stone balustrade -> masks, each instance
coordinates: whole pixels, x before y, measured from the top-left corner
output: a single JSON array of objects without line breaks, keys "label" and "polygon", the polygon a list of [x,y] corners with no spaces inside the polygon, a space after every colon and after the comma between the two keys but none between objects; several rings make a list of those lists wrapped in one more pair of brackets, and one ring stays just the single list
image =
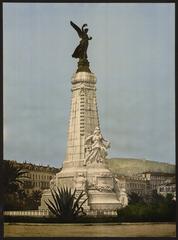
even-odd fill
[{"label": "stone balustrade", "polygon": [[117,216],[117,211],[115,210],[104,209],[100,210],[87,210],[85,211],[88,216],[95,216],[93,217],[98,216]]},{"label": "stone balustrade", "polygon": [[[3,214],[5,216],[21,216],[38,217],[47,217],[52,216],[49,211],[50,210],[29,210],[25,211],[4,211]],[[101,210],[87,210],[85,211],[88,217],[89,216],[94,216],[92,217],[101,216],[117,216],[117,214],[116,210],[110,210],[105,209]]]},{"label": "stone balustrade", "polygon": [[40,217],[44,216],[48,217],[50,215],[49,210],[28,210],[26,211],[4,211],[3,214],[5,216],[25,216],[36,217]]}]

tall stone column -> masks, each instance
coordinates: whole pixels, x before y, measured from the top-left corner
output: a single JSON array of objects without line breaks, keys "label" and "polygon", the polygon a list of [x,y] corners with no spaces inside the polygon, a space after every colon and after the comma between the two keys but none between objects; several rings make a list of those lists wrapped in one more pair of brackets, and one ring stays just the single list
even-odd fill
[{"label": "tall stone column", "polygon": [[63,166],[65,168],[76,168],[83,167],[84,163],[85,153],[86,149],[85,148],[85,139],[94,132],[94,128],[99,127],[99,121],[97,104],[96,97],[96,78],[93,73],[89,72],[76,72],[72,78],[72,93],[71,108],[68,133],[67,151]]}]

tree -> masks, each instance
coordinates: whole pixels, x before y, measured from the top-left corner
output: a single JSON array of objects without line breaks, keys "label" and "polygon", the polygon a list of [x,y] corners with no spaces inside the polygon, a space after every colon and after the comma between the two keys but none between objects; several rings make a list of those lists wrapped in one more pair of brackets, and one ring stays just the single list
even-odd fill
[{"label": "tree", "polygon": [[42,193],[40,190],[36,190],[34,191],[29,195],[27,197],[25,201],[25,207],[24,205],[25,210],[33,210],[38,209],[38,207],[40,204]]},{"label": "tree", "polygon": [[72,220],[79,216],[81,216],[85,215],[82,205],[86,202],[88,198],[87,198],[84,200],[81,199],[83,198],[85,194],[82,190],[78,196],[76,196],[76,188],[72,193],[72,190],[70,188],[66,187],[60,187],[62,188],[57,188],[57,190],[51,190],[53,201],[49,200],[48,199],[49,203],[47,201],[46,204],[51,212],[51,213],[62,220]]},{"label": "tree", "polygon": [[3,159],[2,168],[2,175],[1,177],[4,188],[3,186],[3,192],[6,193],[11,193],[15,192],[19,189],[19,185],[23,184],[24,179],[28,177],[25,177],[24,174],[28,172],[24,170],[22,166],[15,166],[12,162],[4,160]]},{"label": "tree", "polygon": [[168,194],[165,198],[164,196],[158,194],[154,191],[152,194],[151,199],[149,202],[138,202],[139,198],[134,194],[132,194],[132,201],[129,205],[122,209],[118,209],[117,212],[118,216],[118,220],[122,222],[123,221],[135,221],[133,222],[142,221],[175,221],[176,219],[176,203],[173,199],[173,196]]},{"label": "tree", "polygon": [[1,198],[2,204],[6,210],[14,209],[14,210],[19,208],[21,204],[22,197],[22,193],[24,198],[24,191],[22,188],[23,183],[26,177],[23,175],[28,172],[24,170],[23,167],[16,166],[14,163],[9,161],[3,160],[1,164],[1,178],[0,180],[2,185],[0,189]]},{"label": "tree", "polygon": [[151,203],[153,204],[157,204],[164,201],[165,200],[164,195],[163,197],[160,193],[159,195],[156,190],[153,190],[152,193],[150,200]]},{"label": "tree", "polygon": [[129,202],[129,204],[142,203],[144,203],[144,201],[143,197],[134,192],[130,192],[132,193],[128,194]]},{"label": "tree", "polygon": [[40,190],[37,190],[33,191],[31,195],[31,199],[33,200],[35,206],[38,207],[40,205],[41,195],[42,197],[42,192]]}]

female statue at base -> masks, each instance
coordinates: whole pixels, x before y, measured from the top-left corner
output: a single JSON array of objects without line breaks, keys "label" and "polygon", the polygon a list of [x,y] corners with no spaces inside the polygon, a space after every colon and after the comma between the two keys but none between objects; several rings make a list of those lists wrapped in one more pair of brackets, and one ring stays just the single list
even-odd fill
[{"label": "female statue at base", "polygon": [[110,143],[104,139],[100,131],[99,127],[96,127],[93,134],[86,138],[85,143],[86,153],[85,162],[84,160],[84,165],[88,164],[86,163],[88,162],[92,163],[95,162],[99,163],[103,163],[107,155],[107,148],[111,147],[110,146]]}]

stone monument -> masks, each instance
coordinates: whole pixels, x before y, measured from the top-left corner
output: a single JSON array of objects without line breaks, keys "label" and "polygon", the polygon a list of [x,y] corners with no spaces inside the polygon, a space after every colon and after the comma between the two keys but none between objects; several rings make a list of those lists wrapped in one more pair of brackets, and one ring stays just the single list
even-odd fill
[{"label": "stone monument", "polygon": [[[117,196],[120,196],[112,173],[108,168],[106,162],[107,150],[110,146],[110,143],[104,139],[100,129],[96,96],[96,77],[90,70],[87,58],[87,53],[88,43],[92,38],[88,36],[87,24],[84,24],[81,29],[77,25],[72,22],[70,22],[72,26],[77,32],[81,39],[80,43],[71,56],[75,58],[79,58],[78,67],[76,72],[72,78],[72,93],[71,108],[69,124],[66,157],[63,163],[62,169],[51,181],[50,188],[59,187],[64,185],[77,190],[79,192],[84,191],[88,199],[83,209],[94,210],[101,210],[108,209],[113,210],[122,207],[122,203]],[[44,191],[42,196],[40,209],[46,209],[47,207],[45,203],[48,199],[51,199],[51,193],[49,189]]]}]

